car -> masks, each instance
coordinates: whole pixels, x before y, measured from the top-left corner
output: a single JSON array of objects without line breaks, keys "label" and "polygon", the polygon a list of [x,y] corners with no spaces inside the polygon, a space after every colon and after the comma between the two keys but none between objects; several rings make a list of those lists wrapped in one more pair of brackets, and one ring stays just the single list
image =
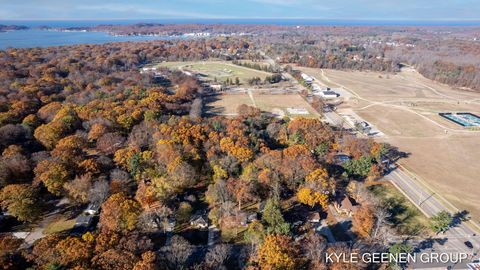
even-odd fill
[{"label": "car", "polygon": [[470,249],[473,249],[473,245],[470,241],[466,241],[464,242],[465,246],[466,246]]}]

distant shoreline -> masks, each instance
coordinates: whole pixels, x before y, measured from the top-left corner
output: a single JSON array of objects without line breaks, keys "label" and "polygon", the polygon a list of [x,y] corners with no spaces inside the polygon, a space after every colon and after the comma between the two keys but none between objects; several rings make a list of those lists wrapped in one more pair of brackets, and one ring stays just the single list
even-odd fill
[{"label": "distant shoreline", "polygon": [[410,26],[427,27],[431,26],[436,27],[480,27],[480,19],[476,20],[352,20],[330,19],[283,19],[280,18],[276,19],[157,19],[107,20],[15,20],[0,20],[0,25],[23,25],[27,27],[40,27],[44,26],[53,27],[94,27],[100,25],[110,24],[117,25],[126,25],[142,23],[169,24],[219,24],[232,25],[237,24],[260,25],[270,25],[293,26],[299,25],[304,26]]}]

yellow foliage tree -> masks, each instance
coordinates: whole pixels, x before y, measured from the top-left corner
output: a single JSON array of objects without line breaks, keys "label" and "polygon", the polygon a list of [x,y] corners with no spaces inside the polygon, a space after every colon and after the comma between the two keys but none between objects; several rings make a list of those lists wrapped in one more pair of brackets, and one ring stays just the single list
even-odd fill
[{"label": "yellow foliage tree", "polygon": [[313,191],[312,189],[305,187],[303,187],[299,189],[297,193],[297,197],[298,201],[311,207],[313,207],[317,204],[321,205],[325,209],[328,205],[328,195],[326,194],[321,193],[317,191]]},{"label": "yellow foliage tree", "polygon": [[285,270],[296,269],[298,263],[297,254],[297,250],[295,246],[292,242],[290,237],[283,235],[267,235],[263,243],[258,250],[257,257],[258,263],[261,269],[269,269],[267,270],[281,269]]}]

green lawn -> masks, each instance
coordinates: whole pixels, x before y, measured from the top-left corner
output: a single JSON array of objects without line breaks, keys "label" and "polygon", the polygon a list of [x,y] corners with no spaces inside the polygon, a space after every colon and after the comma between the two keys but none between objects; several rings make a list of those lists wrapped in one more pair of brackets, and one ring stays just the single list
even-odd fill
[{"label": "green lawn", "polygon": [[68,230],[72,229],[75,224],[75,219],[66,219],[62,217],[62,218],[59,219],[54,221],[51,223],[44,229],[43,233],[46,234],[50,234],[59,233]]},{"label": "green lawn", "polygon": [[421,235],[425,236],[432,233],[429,227],[429,220],[399,191],[390,183],[383,183],[381,184],[373,185],[368,187],[368,190],[381,200],[381,205],[387,209],[390,213],[392,215],[389,221],[391,222],[393,227],[401,234],[414,236]]},{"label": "green lawn", "polygon": [[166,67],[172,69],[181,69],[187,71],[193,71],[199,73],[204,74],[208,79],[213,81],[216,78],[218,82],[223,82],[227,80],[227,78],[234,81],[237,76],[242,84],[246,83],[250,78],[258,77],[264,80],[268,76],[273,75],[270,73],[235,65],[225,61],[199,61],[197,62],[163,62],[157,65],[160,67]]}]

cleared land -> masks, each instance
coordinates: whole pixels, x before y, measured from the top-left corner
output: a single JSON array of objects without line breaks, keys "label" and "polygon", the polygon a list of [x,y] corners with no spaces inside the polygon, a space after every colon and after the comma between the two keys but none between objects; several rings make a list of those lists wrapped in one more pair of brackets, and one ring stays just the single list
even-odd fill
[{"label": "cleared land", "polygon": [[480,157],[480,132],[470,130],[438,116],[438,112],[471,112],[480,115],[480,93],[456,89],[428,80],[412,70],[403,71],[395,75],[389,75],[372,72],[349,72],[330,70],[310,69],[301,69],[326,85],[345,89],[353,94],[344,104],[340,106],[338,111],[353,111],[366,120],[374,125],[386,135],[380,139],[398,147],[403,151],[410,153],[409,157],[400,161],[404,166],[417,174],[418,178],[425,182],[429,187],[441,195],[458,208],[468,210],[476,221],[480,221],[479,195],[480,191],[479,165]]},{"label": "cleared land", "polygon": [[207,80],[214,81],[215,79],[219,82],[223,82],[229,79],[234,81],[238,77],[241,83],[244,84],[251,78],[258,77],[263,80],[268,76],[273,74],[266,72],[235,65],[231,63],[224,61],[199,61],[197,62],[163,62],[157,65],[161,67],[166,67],[172,69],[179,69],[185,71],[192,71],[198,73],[203,74]]},{"label": "cleared land", "polygon": [[[245,104],[251,106],[255,106],[265,112],[269,112],[278,115],[282,114],[292,117],[296,117],[300,116],[307,117],[317,117],[318,113],[298,94],[294,94],[280,95],[282,94],[273,95],[251,94],[246,93],[242,94],[223,94],[212,97],[206,102],[207,114],[213,114],[231,116],[236,115],[238,106]],[[303,108],[307,110],[309,114],[305,115],[289,115],[286,108]]]}]

